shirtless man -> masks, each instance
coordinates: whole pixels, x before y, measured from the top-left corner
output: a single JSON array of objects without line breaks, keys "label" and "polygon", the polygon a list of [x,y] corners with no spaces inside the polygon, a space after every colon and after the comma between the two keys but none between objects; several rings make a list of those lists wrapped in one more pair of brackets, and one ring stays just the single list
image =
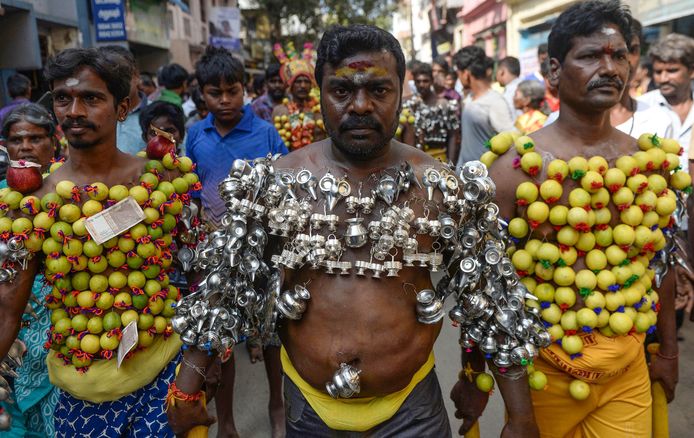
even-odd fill
[{"label": "shirtless man", "polygon": [[[394,274],[384,272],[380,280],[369,278],[392,258],[381,254],[385,264],[381,266],[376,250],[371,258],[362,231],[355,234],[337,266],[349,265],[342,276],[329,273],[337,261],[317,263],[314,271],[309,262],[297,269],[284,269],[283,288],[277,308],[286,317],[279,322],[282,340],[288,436],[328,436],[342,430],[351,437],[365,431],[371,436],[450,436],[449,425],[433,366],[432,347],[441,329],[441,314],[417,307],[415,296],[433,287],[427,269],[396,265]],[[368,222],[384,212],[382,198],[388,198],[388,174],[407,162],[413,167],[414,178],[443,166],[421,151],[393,140],[399,118],[405,62],[400,46],[393,36],[376,27],[358,25],[332,28],[323,36],[318,51],[317,78],[321,86],[322,108],[330,138],[284,156],[272,165],[278,172],[303,169],[331,184],[337,183],[346,196],[345,183],[351,184],[352,194],[367,198],[371,188],[377,189],[378,203],[367,209],[365,200],[343,199],[330,211],[331,201],[327,201],[326,211],[347,218],[351,209],[360,209]],[[537,436],[529,398],[526,378],[498,380],[505,398],[509,414],[503,437]],[[190,347],[175,383],[181,400],[196,398],[202,384],[202,373],[212,360],[206,351]],[[481,392],[462,374],[454,392],[458,418],[466,419],[461,434],[472,425],[486,403],[488,394]],[[199,403],[182,401],[168,411],[170,424],[177,434],[212,421]],[[414,216],[422,216],[427,194],[414,183],[400,194],[398,205],[408,199]],[[198,323],[183,327],[192,344],[199,345]],[[282,266],[289,260],[275,246],[264,251]],[[478,353],[465,353],[478,373],[485,367]],[[425,233],[413,239],[426,252],[434,239]],[[177,318],[188,324],[187,302],[179,303]],[[310,301],[307,296],[291,298],[292,291],[310,289]],[[195,305],[215,306],[203,298]],[[358,230],[359,217],[350,219]],[[314,235],[326,233],[325,224]],[[341,222],[335,234],[343,235]],[[322,197],[316,213],[324,208]],[[422,323],[427,314],[433,319]],[[203,293],[220,291],[208,288]],[[209,330],[202,319],[203,331]],[[243,163],[233,166],[242,170]]]},{"label": "shirtless man", "polygon": [[[509,225],[511,234],[519,240],[513,261],[531,291],[540,299],[543,317],[556,343],[542,350],[534,368],[547,374],[548,386],[544,391],[533,391],[533,405],[541,437],[584,436],[651,436],[651,394],[649,377],[662,383],[669,401],[673,399],[677,378],[677,362],[672,275],[668,275],[660,285],[649,273],[649,261],[665,243],[659,228],[669,225],[671,210],[652,206],[675,203],[659,198],[668,194],[663,189],[668,177],[671,191],[689,184],[688,177],[664,162],[666,152],[680,149],[670,141],[659,146],[639,144],[646,151],[640,154],[635,139],[610,126],[610,109],[619,102],[629,75],[630,14],[616,1],[587,1],[572,6],[559,16],[549,36],[550,81],[558,90],[563,105],[557,122],[515,142],[517,152],[506,153],[491,166],[491,178],[504,181],[497,193],[502,216],[513,218]],[[643,343],[645,332],[655,331],[655,314],[659,307],[657,326],[660,349],[646,365]],[[634,164],[645,156],[655,157],[655,172]],[[649,176],[646,186],[634,183],[644,181],[645,175]],[[631,187],[640,194],[634,201]],[[666,159],[676,164],[676,154]],[[656,257],[651,266],[659,265]],[[630,239],[640,233],[639,240]]]},{"label": "shirtless man", "polygon": [[404,108],[408,110],[414,118],[414,123],[408,123],[403,126],[402,141],[426,152],[433,157],[444,161],[449,160],[453,162],[457,161],[457,157],[452,157],[451,153],[459,140],[459,130],[460,126],[457,101],[448,100],[434,92],[433,84],[434,78],[431,65],[422,62],[412,72],[414,79],[417,94],[404,103]]},{"label": "shirtless man", "polygon": [[[52,289],[45,302],[52,311],[52,329],[46,345],[51,348],[46,361],[51,382],[62,391],[54,413],[56,436],[63,437],[107,435],[112,436],[169,437],[174,436],[165,419],[163,404],[175,367],[181,344],[168,325],[165,299],[178,299],[178,290],[168,286],[171,234],[179,215],[162,203],[173,199],[160,191],[149,200],[149,190],[140,184],[147,182],[153,189],[159,178],[144,169],[153,162],[121,152],[116,146],[116,125],[128,115],[130,82],[127,68],[119,56],[94,49],[67,49],[47,62],[46,77],[53,94],[54,113],[69,141],[69,159],[32,194],[47,201],[23,214],[35,217],[36,228],[20,237],[34,254],[26,269],[19,268],[14,282],[0,283],[0,357],[4,357],[17,332],[22,312],[26,305],[34,278],[41,267]],[[151,208],[156,199],[172,221],[164,220],[160,229],[140,223],[100,245],[86,234],[83,218],[128,196],[132,196],[147,212],[158,215],[158,209]],[[117,366],[116,355],[121,331],[130,323],[135,323],[135,350]],[[174,175],[158,163],[162,180]],[[50,231],[38,232],[39,217],[43,228]],[[58,234],[51,224],[62,226]],[[22,215],[18,210],[7,214]],[[181,163],[190,163],[181,156]]]}]

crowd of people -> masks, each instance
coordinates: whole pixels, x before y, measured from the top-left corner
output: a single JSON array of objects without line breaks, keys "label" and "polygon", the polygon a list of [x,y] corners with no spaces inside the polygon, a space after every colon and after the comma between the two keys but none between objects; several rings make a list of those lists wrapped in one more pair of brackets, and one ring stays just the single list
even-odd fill
[{"label": "crowd of people", "polygon": [[[497,61],[475,44],[429,62],[406,61],[397,39],[379,27],[360,25],[331,27],[315,48],[274,45],[275,60],[262,75],[247,75],[242,62],[225,49],[208,46],[192,73],[176,63],[162,66],[156,74],[140,72],[132,52],[120,45],[65,50],[48,59],[45,70],[50,98],[31,103],[31,80],[17,73],[6,80],[12,102],[0,110],[0,131],[6,155],[6,179],[0,182],[0,349],[0,437],[47,436],[162,437],[180,435],[213,424],[205,403],[215,401],[219,436],[238,436],[234,420],[235,344],[245,342],[252,362],[264,362],[270,394],[268,413],[273,437],[333,436],[338,430],[366,436],[449,437],[451,433],[432,353],[449,295],[456,303],[449,316],[461,327],[461,373],[451,394],[464,435],[483,413],[491,388],[485,379],[490,371],[504,399],[507,415],[502,437],[653,436],[651,382],[661,384],[668,402],[673,400],[678,378],[677,331],[694,302],[686,194],[691,191],[690,165],[694,159],[694,38],[669,33],[646,49],[641,25],[618,0],[591,0],[575,4],[559,15],[546,42],[537,49],[539,70],[522,76],[519,59],[509,56]],[[430,273],[447,273],[435,284]]]}]

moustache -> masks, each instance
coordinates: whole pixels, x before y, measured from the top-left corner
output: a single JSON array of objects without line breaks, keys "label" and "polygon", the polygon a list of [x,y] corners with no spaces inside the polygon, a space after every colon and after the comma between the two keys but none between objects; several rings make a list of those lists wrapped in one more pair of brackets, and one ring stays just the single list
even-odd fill
[{"label": "moustache", "polygon": [[624,88],[624,83],[621,79],[617,78],[599,78],[588,83],[587,87],[588,91],[605,86],[612,86],[620,90]]},{"label": "moustache", "polygon": [[62,123],[60,125],[63,131],[73,128],[82,128],[95,129],[95,125],[85,119],[67,119]]},{"label": "moustache", "polygon": [[373,129],[381,132],[383,131],[383,127],[380,123],[370,116],[366,115],[359,116],[355,115],[350,117],[346,120],[340,124],[339,128],[340,132],[343,132],[354,129]]}]

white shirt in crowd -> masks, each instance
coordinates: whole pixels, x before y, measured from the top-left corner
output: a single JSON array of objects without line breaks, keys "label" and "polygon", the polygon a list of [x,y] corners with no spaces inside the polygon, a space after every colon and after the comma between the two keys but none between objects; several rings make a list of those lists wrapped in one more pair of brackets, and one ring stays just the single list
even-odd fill
[{"label": "white shirt in crowd", "polygon": [[514,121],[522,114],[522,111],[516,109],[513,100],[519,83],[523,81],[520,77],[516,77],[504,87],[503,94],[504,98],[508,104],[512,114]]},{"label": "white shirt in crowd", "polygon": [[[650,133],[658,135],[660,137],[672,138],[674,130],[670,116],[662,109],[656,106],[652,106],[645,102],[637,100],[637,106],[636,111],[630,119],[615,127],[617,129],[635,138],[639,137],[645,133]],[[553,123],[558,119],[559,111],[555,111],[549,115],[543,126],[547,126]]]},{"label": "white shirt in crowd", "polygon": [[[652,106],[656,106],[662,108],[668,115],[671,121],[673,130],[671,137],[677,140],[680,144],[684,151],[683,157],[688,157],[689,153],[691,136],[694,123],[694,105],[693,105],[683,123],[677,114],[668,103],[664,96],[658,90],[654,90],[639,97],[638,100],[646,103]],[[682,167],[688,171],[687,166]],[[694,100],[694,91],[693,98]]]},{"label": "white shirt in crowd", "polygon": [[650,133],[658,135],[660,137],[669,138],[673,138],[673,127],[669,115],[662,109],[657,106],[653,106],[646,102],[637,100],[637,106],[636,111],[631,118],[615,128],[635,138],[639,138],[643,133]]}]

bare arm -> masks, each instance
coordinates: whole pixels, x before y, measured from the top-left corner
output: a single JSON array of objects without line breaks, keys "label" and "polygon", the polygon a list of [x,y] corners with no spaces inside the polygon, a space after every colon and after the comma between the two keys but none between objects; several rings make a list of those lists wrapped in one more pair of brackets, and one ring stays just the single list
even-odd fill
[{"label": "bare arm", "polygon": [[527,375],[524,373],[520,379],[515,379],[501,377],[496,379],[497,384],[502,395],[508,417],[508,421],[502,432],[501,437],[517,437],[521,436],[534,437],[540,436],[536,425],[534,416]]},{"label": "bare arm", "polygon": [[414,127],[413,125],[409,123],[405,123],[403,126],[402,137],[402,142],[406,144],[411,146],[415,146],[415,138]]},{"label": "bare arm", "polygon": [[658,338],[660,343],[659,350],[659,354],[651,356],[650,373],[651,380],[657,380],[662,382],[668,402],[674,400],[675,390],[678,380],[678,353],[676,319],[675,310],[675,272],[674,267],[669,270],[658,291],[660,308],[658,316],[657,327]]},{"label": "bare arm", "polygon": [[448,141],[447,150],[448,160],[456,165],[459,151],[459,141],[458,136],[456,130],[448,130]]},{"label": "bare arm", "polygon": [[458,381],[451,391],[450,397],[456,406],[455,417],[464,421],[459,430],[460,435],[466,434],[482,414],[487,404],[489,397],[489,393],[479,390],[476,386],[475,379],[477,375],[485,371],[485,361],[478,349],[467,352],[463,348],[461,355],[462,370],[459,376]]},{"label": "bare arm", "polygon": [[27,270],[19,271],[15,280],[11,283],[0,283],[0,358],[4,358],[9,350],[19,331],[21,318],[28,301],[32,289],[32,285],[39,266],[39,257],[36,255],[28,262]]}]

